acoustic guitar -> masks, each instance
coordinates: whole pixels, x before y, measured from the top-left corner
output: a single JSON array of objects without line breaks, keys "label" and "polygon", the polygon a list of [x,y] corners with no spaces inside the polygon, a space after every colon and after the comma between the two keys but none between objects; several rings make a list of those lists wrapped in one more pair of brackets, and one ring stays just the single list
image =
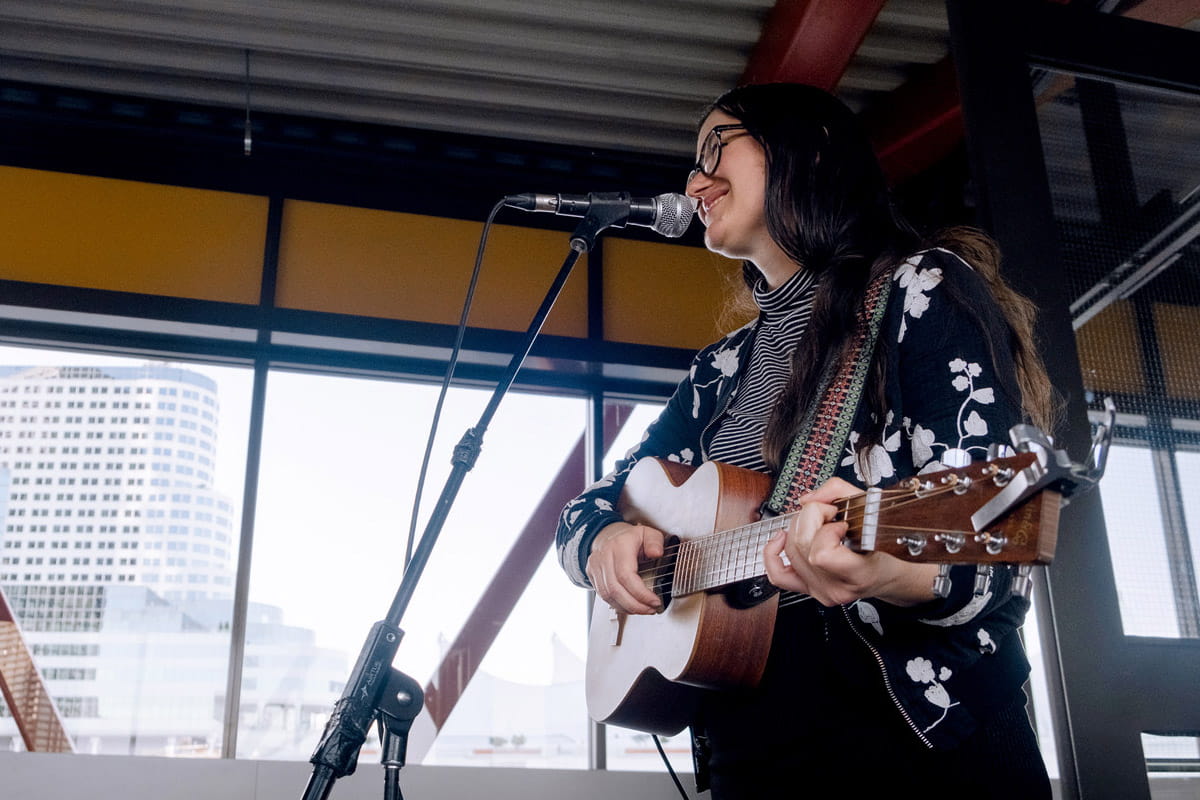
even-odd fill
[{"label": "acoustic guitar", "polygon": [[[769,476],[713,461],[696,468],[658,459],[643,459],[629,473],[618,508],[626,520],[655,527],[669,536],[664,557],[642,563],[641,576],[663,601],[663,609],[654,615],[627,615],[597,604],[590,627],[585,687],[589,712],[596,721],[667,735],[679,732],[692,719],[696,687],[715,689],[751,686],[759,681],[768,655],[780,595],[775,593],[760,602],[734,603],[724,588],[763,576],[762,549],[775,532],[789,525],[792,514],[760,519],[759,507],[771,488]],[[880,551],[914,562],[1048,564],[1053,559],[1061,497],[1049,488],[1036,454],[1027,452],[913,478],[887,489],[876,488],[838,502],[838,518],[850,526],[843,543],[859,552]]]}]

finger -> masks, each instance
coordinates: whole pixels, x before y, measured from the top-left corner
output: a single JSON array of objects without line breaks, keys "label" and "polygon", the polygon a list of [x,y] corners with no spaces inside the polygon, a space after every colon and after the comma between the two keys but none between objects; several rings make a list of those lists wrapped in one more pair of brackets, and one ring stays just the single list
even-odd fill
[{"label": "finger", "polygon": [[627,596],[639,613],[653,613],[661,608],[662,602],[656,593],[647,586],[641,575],[635,572],[631,574],[623,572],[617,576],[617,580],[612,589],[616,594]]},{"label": "finger", "polygon": [[768,580],[775,586],[789,591],[806,592],[806,584],[797,572],[793,569],[788,556],[784,550],[786,537],[782,531],[770,539],[764,547],[764,566]]},{"label": "finger", "polygon": [[769,561],[773,559],[778,560],[784,549],[786,542],[786,530],[780,530],[771,536],[764,547],[764,560]]},{"label": "finger", "polygon": [[609,587],[611,594],[610,604],[619,609],[634,614],[651,614],[656,613],[660,610],[661,602],[654,593],[647,589],[639,577],[636,581],[636,586],[632,586],[628,583],[619,579],[610,582]]},{"label": "finger", "polygon": [[857,565],[863,557],[842,544],[848,525],[843,521],[823,523],[813,534],[808,556],[808,562],[818,569],[836,571],[847,566]]},{"label": "finger", "polygon": [[629,610],[637,609],[636,613],[651,613],[661,607],[661,601],[655,592],[649,588],[639,571],[637,553],[631,551],[627,552],[614,553],[613,568],[608,576],[610,590],[618,597],[627,597],[633,604]]},{"label": "finger", "polygon": [[647,526],[638,526],[641,530],[642,551],[647,558],[659,558],[664,554],[665,548],[665,537],[663,533],[655,528]]},{"label": "finger", "polygon": [[798,498],[798,502],[803,503],[819,502],[828,503],[861,494],[863,490],[840,478],[830,478],[818,488],[809,493]]}]

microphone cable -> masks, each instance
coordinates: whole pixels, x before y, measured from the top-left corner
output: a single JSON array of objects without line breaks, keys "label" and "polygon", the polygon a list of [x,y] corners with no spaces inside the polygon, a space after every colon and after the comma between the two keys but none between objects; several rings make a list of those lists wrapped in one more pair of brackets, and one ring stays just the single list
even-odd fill
[{"label": "microphone cable", "polygon": [[[414,495],[410,526],[403,563],[406,571],[412,556],[423,489],[445,399],[452,380],[461,351],[471,307],[481,272],[482,262],[490,230],[496,216],[506,205],[507,198],[503,198],[494,205],[485,222],[478,247],[473,270],[456,332],[455,339],[436,403]],[[687,793],[673,768],[657,735],[651,736],[671,778],[684,800],[690,800]]]},{"label": "microphone cable", "polygon": [[461,350],[470,310],[476,290],[488,236],[495,217],[505,205],[503,198],[492,209],[485,222],[478,247],[474,267],[466,295],[450,357],[435,406],[429,434],[421,465],[414,496],[410,527],[403,564],[406,572],[412,557],[422,494],[437,430],[445,399],[454,374]]}]

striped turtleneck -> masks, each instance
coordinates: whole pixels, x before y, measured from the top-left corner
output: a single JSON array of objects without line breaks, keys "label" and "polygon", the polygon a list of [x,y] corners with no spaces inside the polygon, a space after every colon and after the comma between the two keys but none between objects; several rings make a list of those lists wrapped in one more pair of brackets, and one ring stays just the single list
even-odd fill
[{"label": "striped turtleneck", "polygon": [[809,321],[816,284],[815,276],[802,268],[777,289],[768,289],[761,279],[754,288],[753,295],[760,314],[751,352],[740,382],[707,450],[706,458],[758,471],[768,471],[762,452],[762,443],[770,414],[791,372],[791,356]]}]

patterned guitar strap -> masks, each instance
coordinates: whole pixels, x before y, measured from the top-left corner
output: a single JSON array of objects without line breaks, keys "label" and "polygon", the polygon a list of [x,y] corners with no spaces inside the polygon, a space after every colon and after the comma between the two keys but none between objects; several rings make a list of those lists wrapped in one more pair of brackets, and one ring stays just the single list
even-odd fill
[{"label": "patterned guitar strap", "polygon": [[817,395],[821,400],[808,411],[786,457],[772,491],[763,506],[763,516],[779,515],[794,509],[800,496],[815,489],[835,473],[842,457],[868,376],[875,347],[886,311],[892,284],[890,271],[879,276],[868,286],[862,307],[858,314],[849,357],[827,366],[821,377]]}]

